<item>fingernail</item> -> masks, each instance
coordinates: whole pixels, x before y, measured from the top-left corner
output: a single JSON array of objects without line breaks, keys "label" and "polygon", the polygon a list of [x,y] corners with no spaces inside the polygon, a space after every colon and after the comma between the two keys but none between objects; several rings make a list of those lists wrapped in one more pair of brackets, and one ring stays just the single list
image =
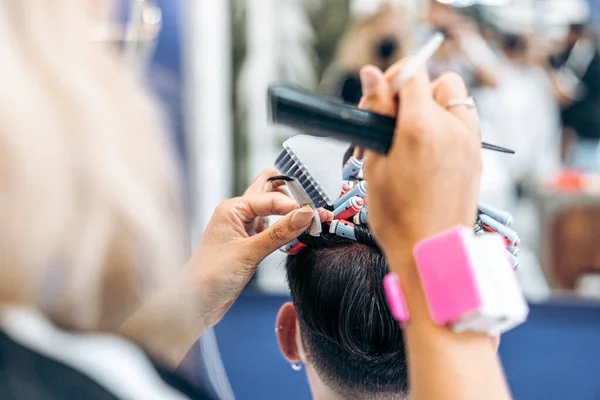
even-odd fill
[{"label": "fingernail", "polygon": [[319,208],[318,211],[321,222],[329,222],[333,221],[334,217],[334,216],[333,212],[330,211],[323,208]]},{"label": "fingernail", "polygon": [[355,158],[359,159],[357,160],[362,160],[364,159],[365,151],[364,149],[358,146],[356,147],[355,148],[353,154]]},{"label": "fingernail", "polygon": [[360,72],[360,76],[362,91],[362,96],[369,96],[373,94],[375,90],[377,83],[377,77],[372,69],[368,67],[363,67]]},{"label": "fingernail", "polygon": [[308,205],[306,205],[295,212],[291,220],[292,226],[298,229],[302,228],[307,227],[314,216],[314,213],[312,207]]}]

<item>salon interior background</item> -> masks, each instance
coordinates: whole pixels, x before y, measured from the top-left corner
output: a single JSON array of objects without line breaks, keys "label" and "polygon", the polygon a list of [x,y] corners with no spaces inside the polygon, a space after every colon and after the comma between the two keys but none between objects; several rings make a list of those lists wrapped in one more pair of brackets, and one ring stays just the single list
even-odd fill
[{"label": "salon interior background", "polygon": [[[547,58],[560,51],[569,25],[588,22],[594,45],[600,16],[600,3],[596,0],[487,0],[502,6],[478,6],[459,9],[464,30],[485,39],[491,52],[478,53],[495,77],[491,85],[473,84],[484,123],[483,136],[492,136],[495,142],[518,150],[514,158],[486,154],[482,197],[494,197],[494,202],[514,212],[518,231],[523,233],[523,250],[520,277],[533,306],[530,322],[505,337],[500,352],[517,399],[600,399],[600,391],[595,381],[600,365],[600,288],[594,276],[600,269],[600,201],[598,136],[578,139],[569,128],[560,124],[560,104],[552,95],[550,80],[561,65],[550,65]],[[189,182],[192,239],[194,243],[216,204],[225,198],[235,195],[261,170],[270,166],[289,131],[273,128],[267,124],[266,87],[275,80],[289,82],[338,96],[340,82],[353,71],[335,56],[344,32],[356,20],[376,13],[381,1],[319,0],[254,0],[206,1],[161,0],[163,27],[148,81],[163,100],[173,123],[173,137]],[[251,291],[245,295],[216,330],[226,369],[238,399],[279,398],[309,398],[304,377],[290,370],[279,355],[272,330],[277,309],[286,295],[279,255],[275,255],[262,266]],[[433,69],[450,66],[470,79],[476,74],[457,45],[440,55]],[[403,6],[426,26],[421,7],[425,0],[390,1]],[[374,50],[384,34],[375,28],[363,32]],[[600,102],[600,97],[585,99],[585,92],[581,101]],[[589,82],[598,85],[599,76]],[[471,32],[473,20],[478,28]]]}]

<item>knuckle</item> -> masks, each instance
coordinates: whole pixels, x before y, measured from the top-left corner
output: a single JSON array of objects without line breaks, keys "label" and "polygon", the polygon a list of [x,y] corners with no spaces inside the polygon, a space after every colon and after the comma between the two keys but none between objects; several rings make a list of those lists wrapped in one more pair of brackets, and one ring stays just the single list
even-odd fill
[{"label": "knuckle", "polygon": [[242,197],[237,197],[235,198],[229,199],[222,202],[216,207],[215,212],[219,214],[225,214],[231,211],[237,205],[242,201]]},{"label": "knuckle", "polygon": [[273,243],[278,243],[286,240],[287,235],[287,231],[286,227],[281,224],[277,224],[279,225],[274,225],[269,231],[269,236],[268,234],[269,240]]},{"label": "knuckle", "polygon": [[270,171],[268,170],[262,170],[255,179],[254,182],[261,183],[267,179],[270,175]]},{"label": "knuckle", "polygon": [[[479,160],[478,163],[481,164],[481,141],[479,135],[467,126],[459,123],[452,130],[452,140],[456,146],[460,146],[468,158],[470,162],[475,162],[475,158]],[[477,168],[477,163],[473,165]]]},{"label": "knuckle", "polygon": [[466,124],[462,123],[462,121],[455,121],[457,122],[453,124],[453,128],[451,130],[452,134],[455,135],[458,139],[467,141],[470,137],[474,137],[475,136],[468,131],[470,131]]},{"label": "knuckle", "polygon": [[465,83],[462,77],[458,73],[454,72],[446,72],[440,76],[437,80],[437,86],[438,90],[449,91],[453,93],[460,93],[460,95],[466,94],[467,92]]},{"label": "knuckle", "polygon": [[272,215],[276,213],[278,208],[278,202],[279,196],[278,198],[279,193],[272,193],[270,197],[268,208],[268,211],[270,215]]},{"label": "knuckle", "polygon": [[461,76],[457,73],[452,71],[447,71],[449,72],[445,72],[438,78],[440,82],[440,83],[449,84],[463,84],[464,82]]},{"label": "knuckle", "polygon": [[221,214],[223,213],[230,208],[231,199],[223,201],[216,207],[215,212]]},{"label": "knuckle", "polygon": [[452,141],[458,146],[466,150],[470,154],[474,148],[474,144],[477,142],[476,138],[466,127],[462,126],[456,126],[451,132]]},{"label": "knuckle", "polygon": [[414,146],[425,146],[431,143],[433,136],[432,132],[433,130],[431,125],[428,121],[426,117],[422,115],[419,115],[412,118],[406,123],[404,128],[403,133],[409,143]]},{"label": "knuckle", "polygon": [[403,130],[408,134],[418,134],[424,131],[429,130],[429,124],[425,116],[420,113],[419,114],[415,113],[415,114],[405,120],[403,126]]},{"label": "knuckle", "polygon": [[261,172],[261,176],[268,178],[279,175],[278,174],[278,171],[274,168],[271,167],[266,169]]}]

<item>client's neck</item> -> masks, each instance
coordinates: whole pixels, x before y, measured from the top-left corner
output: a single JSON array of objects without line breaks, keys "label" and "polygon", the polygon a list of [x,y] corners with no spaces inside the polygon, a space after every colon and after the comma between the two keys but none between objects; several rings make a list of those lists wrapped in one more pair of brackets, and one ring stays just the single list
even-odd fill
[{"label": "client's neck", "polygon": [[401,393],[379,394],[381,395],[369,394],[369,395],[357,393],[353,393],[350,397],[341,395],[336,391],[324,383],[313,368],[309,365],[306,365],[307,375],[313,398],[313,400],[376,400],[410,400],[410,397]]},{"label": "client's neck", "polygon": [[310,364],[306,364],[306,370],[307,376],[313,397],[313,400],[346,400],[338,394],[324,383]]}]

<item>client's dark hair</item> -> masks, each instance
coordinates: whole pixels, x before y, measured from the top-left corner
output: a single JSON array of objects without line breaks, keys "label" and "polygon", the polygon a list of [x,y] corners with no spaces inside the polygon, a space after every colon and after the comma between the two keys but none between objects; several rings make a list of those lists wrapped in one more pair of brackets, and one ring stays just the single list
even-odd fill
[{"label": "client's dark hair", "polygon": [[324,233],[318,238],[305,236],[300,239],[308,246],[294,256],[289,256],[286,265],[288,282],[291,292],[308,358],[326,384],[346,397],[361,394],[365,397],[404,398],[408,390],[407,364],[402,333],[398,323],[392,319],[384,294],[382,282],[387,270],[386,260],[366,229],[361,231],[357,242]]}]

